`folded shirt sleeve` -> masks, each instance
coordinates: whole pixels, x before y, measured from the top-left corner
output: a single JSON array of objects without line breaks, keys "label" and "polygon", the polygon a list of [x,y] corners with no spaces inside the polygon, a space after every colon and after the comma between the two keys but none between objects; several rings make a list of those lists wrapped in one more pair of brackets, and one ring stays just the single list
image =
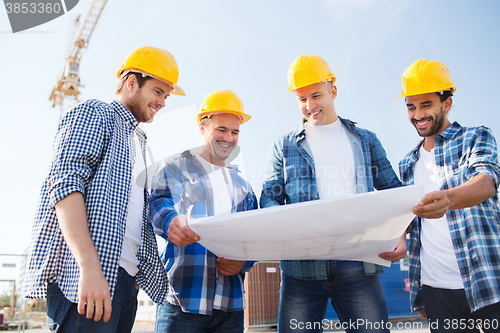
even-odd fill
[{"label": "folded shirt sleeve", "polygon": [[76,106],[66,114],[60,123],[53,147],[53,158],[49,173],[49,205],[53,210],[56,203],[68,195],[73,192],[78,191],[85,195],[87,186],[91,181],[99,165],[101,159],[104,143],[105,129],[103,123],[103,115],[94,106],[87,103],[81,103]]}]

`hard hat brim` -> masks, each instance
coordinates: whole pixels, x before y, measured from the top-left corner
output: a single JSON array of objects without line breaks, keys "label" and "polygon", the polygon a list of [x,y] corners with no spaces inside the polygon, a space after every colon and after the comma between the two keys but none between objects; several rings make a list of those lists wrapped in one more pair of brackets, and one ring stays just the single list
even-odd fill
[{"label": "hard hat brim", "polygon": [[176,84],[170,84],[172,88],[173,88],[171,93],[177,95],[182,96],[186,96],[186,94],[182,88]]},{"label": "hard hat brim", "polygon": [[307,86],[310,85],[322,82],[327,82],[329,81],[333,83],[331,84],[335,84],[336,80],[336,77],[333,73],[332,76],[327,79],[327,80],[315,82],[306,85],[302,85],[298,87],[288,87],[288,89],[285,93],[296,91],[296,90]]},{"label": "hard hat brim", "polygon": [[448,91],[450,90],[453,95],[457,89],[453,85],[453,87],[448,88],[438,91],[432,91],[424,92],[417,94],[406,94],[402,93],[401,95],[395,97],[397,100],[397,98],[413,96],[426,94],[429,93],[434,93],[434,92],[438,93],[441,91]]},{"label": "hard hat brim", "polygon": [[243,124],[247,122],[251,119],[251,116],[243,112],[234,112],[234,111],[230,113],[237,115],[241,118],[240,124]]},{"label": "hard hat brim", "polygon": [[200,113],[197,116],[197,123],[199,124],[203,118],[208,116],[208,117],[219,114],[223,114],[225,113],[234,115],[240,118],[240,124],[243,124],[247,122],[251,119],[251,116],[243,112],[228,110],[216,110],[208,112]]}]

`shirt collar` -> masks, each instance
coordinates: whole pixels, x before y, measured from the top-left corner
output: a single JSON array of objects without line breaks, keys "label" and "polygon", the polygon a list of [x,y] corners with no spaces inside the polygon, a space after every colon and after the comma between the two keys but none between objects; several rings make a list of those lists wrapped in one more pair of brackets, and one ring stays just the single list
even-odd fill
[{"label": "shirt collar", "polygon": [[444,138],[451,139],[455,137],[461,129],[461,125],[457,122],[455,121],[447,128],[442,132],[438,134],[438,136],[442,136]]},{"label": "shirt collar", "polygon": [[301,122],[294,131],[294,134],[297,139],[296,141],[298,142],[304,139],[305,139],[306,135],[305,127],[304,126],[304,122]]},{"label": "shirt collar", "polygon": [[115,100],[113,100],[111,104],[114,109],[123,120],[125,123],[129,125],[132,129],[136,129],[139,123],[130,111],[120,103]]},{"label": "shirt collar", "polygon": [[414,162],[416,162],[419,158],[419,152],[420,148],[423,144],[424,140],[422,139],[412,151],[411,151],[409,156],[411,161]]}]

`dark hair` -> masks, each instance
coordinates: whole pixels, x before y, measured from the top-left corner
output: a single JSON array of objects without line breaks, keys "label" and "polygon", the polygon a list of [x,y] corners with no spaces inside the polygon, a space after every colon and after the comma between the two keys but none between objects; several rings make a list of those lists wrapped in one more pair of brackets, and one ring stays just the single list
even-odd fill
[{"label": "dark hair", "polygon": [[440,98],[441,103],[442,103],[448,99],[448,98],[453,96],[453,94],[451,90],[445,90],[447,91],[443,91],[443,93],[436,92]]},{"label": "dark hair", "polygon": [[152,79],[152,77],[151,76],[147,76],[143,77],[144,76],[140,73],[134,72],[130,72],[125,75],[121,77],[120,78],[117,86],[115,91],[116,93],[120,92],[122,88],[124,83],[128,78],[130,75],[134,75],[136,78],[138,85],[139,89],[140,88],[145,84],[147,80]]}]

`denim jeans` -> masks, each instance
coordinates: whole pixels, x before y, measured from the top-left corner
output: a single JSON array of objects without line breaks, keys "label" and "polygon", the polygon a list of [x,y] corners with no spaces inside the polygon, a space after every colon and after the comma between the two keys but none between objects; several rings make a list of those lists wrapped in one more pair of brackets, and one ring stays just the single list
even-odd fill
[{"label": "denim jeans", "polygon": [[222,333],[243,333],[244,329],[244,311],[228,312],[221,311],[213,309],[212,315],[195,314],[182,312],[180,306],[175,305],[165,302],[165,304],[157,306],[155,333],[175,333],[179,332],[186,333],[209,333],[213,332]]},{"label": "denim jeans", "polygon": [[500,332],[500,303],[487,306],[471,313],[464,289],[441,289],[423,285],[420,295],[421,295],[428,319],[431,332],[436,333],[468,332],[479,333],[477,326],[479,324],[484,332]]},{"label": "denim jeans", "polygon": [[344,328],[348,332],[389,332],[387,307],[380,280],[378,275],[365,275],[363,263],[354,261],[328,261],[328,280],[300,280],[282,273],[279,315],[278,332],[282,333],[293,332],[322,332],[328,323],[324,318],[327,308],[329,298],[342,324],[334,327]]},{"label": "denim jeans", "polygon": [[51,332],[58,333],[63,333],[67,332],[76,333],[127,333],[131,332],[135,319],[137,307],[137,298],[138,290],[135,289],[135,280],[125,270],[120,267],[116,286],[112,303],[111,319],[105,324],[102,319],[96,323],[93,319],[87,319],[85,315],[80,315],[77,311],[77,304],[69,301],[64,296],[56,283],[49,283],[47,286],[47,325]]}]

